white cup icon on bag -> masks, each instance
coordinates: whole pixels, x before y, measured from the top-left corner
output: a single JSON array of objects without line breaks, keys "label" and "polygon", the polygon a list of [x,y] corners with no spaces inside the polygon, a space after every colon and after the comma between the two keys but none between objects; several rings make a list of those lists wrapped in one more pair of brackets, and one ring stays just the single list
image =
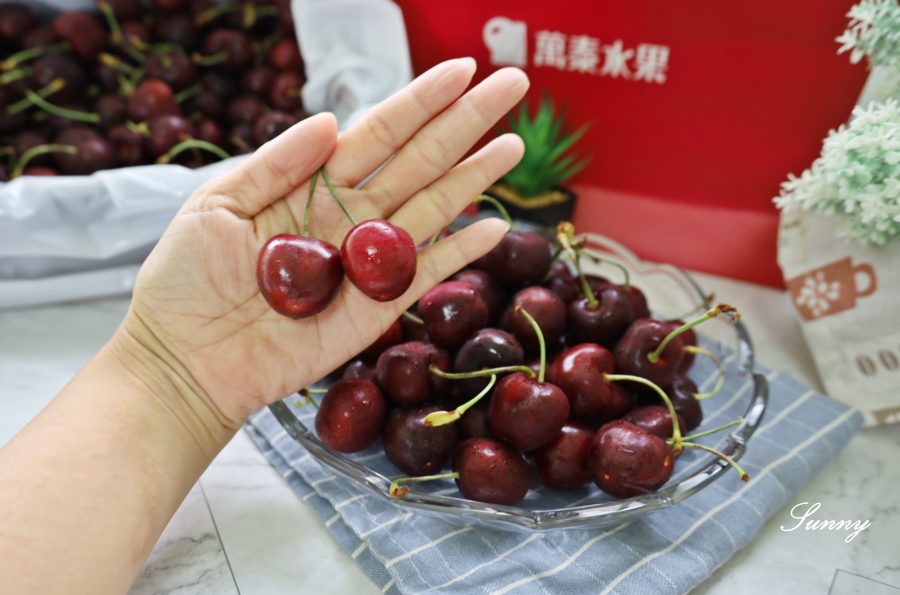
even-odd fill
[{"label": "white cup icon on bag", "polygon": [[483,39],[490,52],[490,63],[496,66],[510,66],[523,67],[527,66],[527,26],[525,22],[512,20],[505,17],[494,17],[485,24],[483,31]]}]

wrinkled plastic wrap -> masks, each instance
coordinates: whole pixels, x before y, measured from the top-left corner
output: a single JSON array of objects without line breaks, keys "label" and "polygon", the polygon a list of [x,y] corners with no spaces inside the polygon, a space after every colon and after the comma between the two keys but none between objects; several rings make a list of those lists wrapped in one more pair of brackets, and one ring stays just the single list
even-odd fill
[{"label": "wrinkled plastic wrap", "polygon": [[[187,197],[202,183],[229,169],[247,157],[235,157],[194,170],[175,165],[151,165],[102,171],[89,176],[23,177],[0,185],[0,309],[110,296],[129,294],[140,266]],[[402,14],[389,0],[293,0],[292,7],[308,80],[303,97],[310,112],[333,111],[342,131],[370,107],[410,82],[411,69]],[[94,0],[34,0],[30,4],[43,10],[92,9]]]}]

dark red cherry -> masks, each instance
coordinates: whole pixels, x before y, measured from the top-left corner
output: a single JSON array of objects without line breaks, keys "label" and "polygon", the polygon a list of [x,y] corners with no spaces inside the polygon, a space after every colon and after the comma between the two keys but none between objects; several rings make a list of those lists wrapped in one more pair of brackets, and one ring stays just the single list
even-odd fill
[{"label": "dark red cherry", "polygon": [[[458,373],[472,372],[488,368],[495,368],[518,365],[522,365],[524,361],[524,351],[517,339],[511,334],[500,329],[492,328],[484,328],[474,333],[460,348],[455,358],[453,370]],[[464,395],[473,397],[484,389],[489,382],[488,378],[480,378],[476,377],[454,381],[454,385],[460,386]]]},{"label": "dark red cherry", "polygon": [[79,142],[62,144],[73,144],[77,150],[74,154],[62,153],[56,153],[55,158],[61,174],[68,175],[88,175],[100,170],[112,169],[119,166],[119,162],[113,146],[108,140],[99,136],[91,138],[84,138]]},{"label": "dark red cherry", "polygon": [[584,343],[569,348],[555,359],[549,371],[550,381],[560,387],[569,399],[572,416],[590,423],[599,424],[621,417],[634,407],[634,397],[619,383],[606,380],[605,375],[615,372],[615,364],[613,356],[606,348],[594,343]]},{"label": "dark red cherry", "polygon": [[613,350],[617,373],[639,376],[651,381],[663,389],[672,384],[683,354],[683,344],[679,336],[674,337],[667,345],[656,362],[652,362],[648,356],[658,347],[670,332],[670,324],[651,318],[643,318],[635,321],[628,329]]},{"label": "dark red cherry", "polygon": [[593,342],[612,349],[635,319],[631,297],[620,285],[606,284],[594,291],[595,306],[585,296],[568,303],[567,314],[568,330],[573,342]]},{"label": "dark red cherry", "polygon": [[139,18],[144,10],[140,0],[106,0],[106,3],[112,11],[120,25],[124,21],[131,21]]},{"label": "dark red cherry", "polygon": [[426,331],[432,342],[447,350],[456,350],[474,333],[488,323],[488,309],[482,297],[471,284],[460,281],[445,281],[435,286],[423,295],[418,304],[418,314],[425,323]]},{"label": "dark red cherry", "polygon": [[417,264],[417,254],[415,244],[410,235],[404,230],[383,219],[371,219],[357,224],[346,235],[341,248],[341,257],[345,272],[349,280],[367,296],[377,301],[391,301],[403,295],[410,286],[415,276]]},{"label": "dark red cherry", "polygon": [[460,271],[450,277],[450,280],[470,283],[482,297],[488,309],[488,313],[489,323],[492,323],[498,319],[506,304],[508,297],[504,288],[499,282],[484,271],[476,269],[468,268]]},{"label": "dark red cherry", "polygon": [[227,118],[231,123],[244,122],[255,123],[268,109],[263,100],[255,95],[249,94],[244,94],[233,99],[230,103],[227,110]]},{"label": "dark red cherry", "polygon": [[442,409],[436,405],[422,405],[424,406],[403,407],[392,410],[388,415],[382,437],[382,445],[387,458],[402,472],[413,476],[430,475],[439,472],[450,458],[458,439],[458,431],[453,423],[440,426],[425,426],[424,419],[429,414]]},{"label": "dark red cherry", "polygon": [[542,282],[542,286],[546,287],[558,295],[567,304],[582,296],[582,292],[581,287],[578,281],[573,275],[567,264],[562,261],[557,261],[552,267],[548,278]]},{"label": "dark red cherry", "polygon": [[38,91],[60,78],[63,82],[63,87],[46,98],[57,104],[80,100],[87,84],[88,77],[81,63],[71,56],[64,53],[55,54],[48,54],[35,59],[31,65],[32,69],[33,90]]},{"label": "dark red cherry", "polygon": [[[16,156],[18,158],[31,149],[38,146],[44,145],[49,143],[49,137],[45,132],[34,130],[22,130],[13,137],[12,146]],[[50,166],[53,162],[53,158],[52,154],[43,154],[32,157],[29,163],[35,166]]]},{"label": "dark red cherry", "polygon": [[542,483],[548,487],[562,489],[575,489],[589,485],[593,478],[587,466],[587,458],[594,432],[592,428],[584,424],[576,422],[567,422],[560,431],[550,442],[530,453],[538,476]]},{"label": "dark red cherry", "polygon": [[151,52],[146,58],[144,65],[147,78],[163,80],[175,91],[182,90],[196,82],[196,67],[187,55],[182,50],[177,51]]},{"label": "dark red cherry", "polygon": [[482,437],[489,438],[494,438],[493,434],[490,429],[489,414],[489,402],[482,399],[467,410],[456,423],[459,427],[460,434],[464,438]]},{"label": "dark red cherry", "polygon": [[110,129],[107,135],[109,140],[112,144],[123,166],[135,166],[147,163],[148,157],[145,145],[145,137],[138,132],[124,125],[117,125]]},{"label": "dark red cherry", "polygon": [[136,122],[143,122],[158,116],[170,114],[181,115],[181,109],[175,100],[172,89],[166,82],[156,79],[146,79],[139,84],[128,99],[127,107],[129,118]]},{"label": "dark red cherry", "polygon": [[281,71],[275,77],[272,83],[268,96],[269,104],[276,109],[289,111],[301,106],[302,102],[301,92],[305,81],[303,75],[296,71]]},{"label": "dark red cherry", "polygon": [[341,378],[362,378],[375,381],[375,365],[368,361],[361,359],[352,360],[342,367],[340,375]]},{"label": "dark red cherry", "polygon": [[257,267],[257,279],[262,295],[276,312],[295,319],[313,316],[325,309],[335,296],[343,278],[343,272],[339,253],[336,247],[318,239],[287,234],[279,234],[267,241],[260,251]]},{"label": "dark red cherry", "polygon": [[21,39],[31,31],[37,28],[39,24],[39,20],[37,15],[32,8],[25,4],[20,2],[12,2],[0,5],[0,43],[12,45],[19,45]]},{"label": "dark red cherry", "polygon": [[100,118],[99,126],[106,130],[110,129],[125,122],[127,115],[127,104],[124,98],[116,94],[107,94],[99,97],[95,103],[94,107],[94,111]]},{"label": "dark red cherry", "polygon": [[492,250],[471,264],[472,268],[484,270],[506,286],[515,289],[538,284],[542,281],[549,270],[552,262],[551,244],[544,236],[533,232],[509,231]]},{"label": "dark red cherry", "polygon": [[269,66],[262,65],[252,68],[243,74],[241,78],[241,88],[244,92],[256,95],[262,97],[267,97],[274,81],[277,72]]},{"label": "dark red cherry", "polygon": [[644,293],[639,289],[633,285],[629,285],[625,290],[631,299],[634,315],[634,319],[643,318],[649,318],[651,315],[647,299]]},{"label": "dark red cherry", "polygon": [[29,122],[29,116],[27,110],[11,114],[7,112],[7,108],[21,99],[21,96],[9,87],[0,85],[0,134],[14,134],[25,129]]},{"label": "dark red cherry", "polygon": [[221,98],[223,102],[227,102],[237,96],[239,89],[237,82],[233,78],[232,73],[218,69],[216,70],[208,70],[201,74],[199,81],[203,88]]},{"label": "dark red cherry", "polygon": [[304,68],[303,62],[298,45],[295,39],[289,37],[285,37],[277,42],[268,53],[267,58],[268,65],[279,71],[289,71],[303,72]]},{"label": "dark red cherry", "polygon": [[500,505],[514,506],[525,498],[531,483],[531,469],[523,457],[513,449],[499,441],[488,438],[469,438],[458,445],[453,454],[452,470],[460,475],[455,481],[462,495],[469,499],[481,502]]},{"label": "dark red cherry", "polygon": [[539,348],[539,341],[533,327],[521,313],[516,311],[516,307],[520,306],[533,317],[541,329],[547,345],[556,345],[566,329],[566,307],[561,298],[548,289],[538,286],[532,286],[523,289],[516,293],[502,314],[500,320],[500,327],[510,332],[516,337],[527,353],[536,353]]},{"label": "dark red cherry", "polygon": [[[683,350],[681,361],[678,367],[678,372],[682,374],[686,373],[692,366],[695,359],[695,355],[692,351]],[[690,346],[696,347],[698,343],[696,331],[692,328],[682,332],[678,335],[685,347]],[[684,325],[686,321],[680,320],[669,320],[668,322],[670,331],[674,331]]]},{"label": "dark red cherry", "polygon": [[429,366],[433,365],[444,372],[450,372],[452,367],[452,359],[449,353],[430,343],[410,341],[387,348],[378,358],[376,366],[376,380],[386,397],[400,405],[412,405],[442,398],[447,392],[449,381],[429,371]]},{"label": "dark red cherry", "polygon": [[94,62],[106,45],[107,33],[98,16],[92,12],[82,11],[69,11],[60,13],[53,19],[51,27],[57,39],[67,41],[71,46],[73,55],[86,62]]},{"label": "dark red cherry", "polygon": [[183,7],[185,3],[185,0],[152,0],[153,6],[161,12],[166,13],[172,13],[180,11]]},{"label": "dark red cherry", "polygon": [[172,44],[180,47],[184,52],[188,53],[194,50],[198,47],[200,39],[200,35],[193,23],[192,19],[186,14],[163,15],[155,24],[153,28],[153,34],[157,41]]},{"label": "dark red cherry", "polygon": [[221,66],[233,72],[244,72],[252,63],[253,55],[249,38],[242,32],[230,29],[215,29],[205,36],[202,42],[201,49],[202,55],[208,58],[222,56]]},{"label": "dark red cherry", "polygon": [[552,384],[533,379],[522,372],[505,375],[495,386],[490,403],[490,430],[500,439],[520,450],[529,451],[548,443],[560,430],[569,417],[570,409],[569,401],[561,389]]},{"label": "dark red cherry", "polygon": [[[647,405],[633,410],[626,414],[622,419],[640,427],[654,435],[664,439],[672,438],[673,434],[673,426],[671,414],[666,406],[662,405]],[[682,433],[686,430],[684,418],[680,414],[676,412],[679,423],[679,428]]]},{"label": "dark red cherry", "polygon": [[285,112],[284,111],[271,111],[261,116],[254,125],[252,140],[257,145],[261,145],[275,138],[295,124],[297,121],[293,115]]},{"label": "dark red cherry", "polygon": [[375,361],[386,349],[403,342],[403,326],[401,320],[398,319],[393,322],[381,336],[360,354],[365,357]]},{"label": "dark red cherry", "polygon": [[322,400],[316,413],[315,422],[316,433],[322,442],[333,449],[345,453],[354,453],[364,450],[376,442],[381,433],[387,411],[386,402],[376,384],[370,380],[359,378],[345,378],[334,383],[328,390]]},{"label": "dark red cherry", "polygon": [[699,390],[695,382],[685,374],[678,373],[672,383],[665,391],[677,413],[683,418],[682,432],[688,432],[692,431],[701,425],[704,416],[700,401],[695,397]]},{"label": "dark red cherry", "polygon": [[211,118],[205,118],[196,123],[196,138],[208,142],[217,146],[222,147],[226,144],[227,139],[224,131],[218,122]]},{"label": "dark red cherry", "polygon": [[[51,45],[57,40],[50,26],[38,26],[23,34],[20,39],[20,45],[21,49],[29,49],[37,47]],[[10,6],[11,4],[5,4],[0,6]],[[0,22],[6,22],[1,17]]]},{"label": "dark red cherry", "polygon": [[588,467],[592,474],[595,484],[604,492],[617,498],[628,498],[653,492],[662,487],[670,478],[674,465],[674,454],[670,446],[662,439],[631,423],[621,420],[616,420],[606,424],[597,431],[592,439],[588,456]]},{"label": "dark red cherry", "polygon": [[180,143],[194,137],[195,131],[193,124],[183,117],[175,115],[162,115],[149,120],[149,136],[147,140],[148,151],[154,157],[159,157]]}]

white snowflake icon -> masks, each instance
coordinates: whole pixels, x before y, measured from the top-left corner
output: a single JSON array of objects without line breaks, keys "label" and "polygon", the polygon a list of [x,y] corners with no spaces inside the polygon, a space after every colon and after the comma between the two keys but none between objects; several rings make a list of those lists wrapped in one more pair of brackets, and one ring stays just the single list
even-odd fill
[{"label": "white snowflake icon", "polygon": [[826,280],[823,272],[819,271],[812,275],[808,275],[804,280],[803,285],[799,291],[794,303],[799,307],[807,307],[815,318],[822,315],[830,309],[832,304],[840,298],[840,286],[839,282]]}]

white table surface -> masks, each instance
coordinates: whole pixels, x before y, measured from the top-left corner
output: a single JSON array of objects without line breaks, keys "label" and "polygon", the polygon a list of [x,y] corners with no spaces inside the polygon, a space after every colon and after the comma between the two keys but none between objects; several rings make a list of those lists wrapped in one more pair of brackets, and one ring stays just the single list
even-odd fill
[{"label": "white table surface", "polygon": [[[324,524],[267,462],[248,435],[242,431],[233,439],[202,476],[165,531],[130,592],[135,595],[163,593],[263,594],[300,593],[350,593],[365,595],[379,592],[348,555],[341,549]],[[705,595],[779,593],[829,593],[837,573],[834,592],[857,576],[900,588],[900,426],[864,429],[855,436],[838,458],[768,522],[756,539],[715,572],[696,592]],[[129,304],[126,297],[60,305],[0,310],[0,444],[4,444],[27,423],[64,385],[113,333]],[[703,287],[731,303],[740,304],[761,364],[823,390],[785,292],[703,274],[696,274]],[[847,544],[845,531],[782,531],[796,524],[789,510],[800,502],[822,503],[816,518],[869,520],[872,525]],[[874,582],[857,592],[875,593]]]}]

